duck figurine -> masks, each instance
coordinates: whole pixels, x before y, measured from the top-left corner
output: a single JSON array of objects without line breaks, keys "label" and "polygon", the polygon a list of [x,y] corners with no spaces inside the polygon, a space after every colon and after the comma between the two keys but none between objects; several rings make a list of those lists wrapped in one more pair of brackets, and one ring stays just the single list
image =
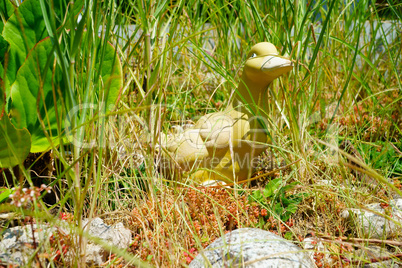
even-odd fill
[{"label": "duck figurine", "polygon": [[229,183],[244,181],[250,178],[259,156],[268,146],[267,144],[271,141],[268,129],[269,125],[267,117],[268,113],[268,94],[267,89],[274,79],[290,71],[293,67],[292,61],[280,55],[274,45],[268,42],[262,42],[253,46],[248,54],[240,81],[233,100],[224,111],[207,114],[199,119],[194,126],[170,138],[163,138],[159,147],[162,155],[161,161],[159,165],[162,172],[167,178],[178,180],[187,177],[199,183],[206,184],[210,181],[221,181]]}]

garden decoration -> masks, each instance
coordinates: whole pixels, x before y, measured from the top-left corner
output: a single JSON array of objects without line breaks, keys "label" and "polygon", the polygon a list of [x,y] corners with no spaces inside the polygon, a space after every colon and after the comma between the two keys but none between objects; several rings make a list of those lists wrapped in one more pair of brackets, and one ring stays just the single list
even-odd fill
[{"label": "garden decoration", "polygon": [[267,42],[261,42],[252,47],[247,57],[239,85],[233,100],[224,111],[208,114],[200,118],[194,126],[177,135],[162,139],[162,160],[160,166],[163,173],[169,178],[178,180],[185,175],[197,182],[205,184],[209,181],[219,181],[230,182],[246,180],[250,178],[258,156],[267,148],[267,144],[271,141],[269,133],[269,123],[267,118],[268,102],[267,88],[272,81],[293,68],[290,60],[280,56],[274,45]]}]

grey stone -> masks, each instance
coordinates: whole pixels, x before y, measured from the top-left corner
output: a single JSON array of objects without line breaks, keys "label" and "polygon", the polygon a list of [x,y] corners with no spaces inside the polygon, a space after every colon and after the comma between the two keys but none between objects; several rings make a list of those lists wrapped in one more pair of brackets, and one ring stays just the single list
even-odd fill
[{"label": "grey stone", "polygon": [[2,239],[0,242],[0,263],[5,264],[14,264],[21,265],[28,264],[30,257],[38,247],[43,248],[49,243],[49,239],[55,229],[42,224],[42,225],[33,224],[31,225],[19,226],[10,228],[5,230],[2,235]]},{"label": "grey stone", "polygon": [[[40,225],[32,224],[34,225],[20,226],[7,229],[4,231],[0,245],[0,264],[9,264],[24,265],[28,264],[30,259],[36,248],[40,247],[42,252],[49,248],[49,239],[57,229],[44,224]],[[121,222],[113,226],[106,225],[101,218],[96,218],[89,222],[83,219],[84,230],[88,232],[90,236],[100,238],[109,244],[119,248],[128,248],[131,242],[131,231],[125,228]],[[96,244],[89,240],[86,247],[86,263],[92,265],[100,265],[106,261],[110,253],[101,246]],[[70,233],[70,230],[66,224],[61,228],[66,234]],[[66,258],[71,260],[73,256],[68,252]],[[73,238],[78,241],[77,237]],[[32,235],[32,228],[34,231]]]},{"label": "grey stone", "polygon": [[87,264],[100,265],[106,261],[108,256],[109,255],[107,251],[106,251],[100,246],[96,244],[87,244],[85,255],[86,261]]},{"label": "grey stone", "polygon": [[[118,223],[114,226],[110,226],[105,224],[101,218],[95,218],[88,223],[88,220],[83,220],[84,230],[88,232],[90,236],[94,236],[103,240],[110,244],[120,248],[128,248],[131,243],[131,231],[125,228],[122,223]],[[107,257],[110,253],[99,245],[95,244],[88,240],[86,251],[86,262],[89,264],[94,264],[99,265],[103,263],[107,260]]]},{"label": "grey stone", "polygon": [[388,260],[386,261],[378,262],[367,264],[366,264],[362,267],[367,268],[398,268],[401,266],[394,261],[392,260]]},{"label": "grey stone", "polygon": [[289,268],[296,267],[315,267],[308,254],[302,249],[281,237],[270,232],[254,228],[241,228],[233,231],[218,239],[197,255],[195,259],[189,265],[190,268],[212,267],[248,267],[253,268],[285,267]]},{"label": "grey stone", "polygon": [[352,208],[343,211],[341,215],[343,218],[347,219],[353,223],[353,224],[363,236],[370,238],[384,239],[398,235],[402,232],[402,199],[391,200],[389,205],[390,207],[388,212],[383,208],[382,208],[380,203],[375,203],[367,205],[365,209],[356,209]]},{"label": "grey stone", "polygon": [[369,263],[371,259],[378,259],[382,258],[391,257],[391,253],[387,251],[387,249],[377,246],[369,246],[365,248],[361,248],[357,250],[353,253],[355,259],[356,257],[360,260],[362,260],[360,265],[358,265],[359,267],[370,268],[378,268],[382,267],[387,268],[391,267],[394,268],[398,268],[401,266],[393,259]]},{"label": "grey stone", "polygon": [[125,228],[122,223],[117,223],[116,225],[110,226],[104,223],[102,219],[98,218],[94,218],[88,225],[88,220],[83,220],[83,226],[85,226],[85,231],[88,231],[89,235],[97,237],[103,240],[120,248],[125,248],[129,246],[131,242],[131,231]]}]

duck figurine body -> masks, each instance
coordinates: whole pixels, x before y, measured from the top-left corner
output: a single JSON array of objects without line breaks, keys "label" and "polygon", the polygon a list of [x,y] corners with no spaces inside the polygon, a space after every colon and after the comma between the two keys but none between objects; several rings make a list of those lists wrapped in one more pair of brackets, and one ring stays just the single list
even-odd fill
[{"label": "duck figurine body", "polygon": [[259,155],[267,148],[270,141],[269,135],[267,114],[268,100],[267,88],[272,81],[293,68],[292,62],[288,59],[281,57],[273,44],[266,42],[262,42],[253,46],[248,54],[240,81],[233,101],[222,111],[208,114],[200,118],[194,126],[175,136],[164,139],[161,145],[162,157],[160,165],[163,174],[169,178],[179,180],[185,176],[197,182],[204,184],[208,181],[222,181],[231,183],[246,180],[250,178]]}]

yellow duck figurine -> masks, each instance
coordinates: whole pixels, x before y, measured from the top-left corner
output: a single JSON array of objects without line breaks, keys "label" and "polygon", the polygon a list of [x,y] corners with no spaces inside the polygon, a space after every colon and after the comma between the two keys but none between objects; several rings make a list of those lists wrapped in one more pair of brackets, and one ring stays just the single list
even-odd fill
[{"label": "yellow duck figurine", "polygon": [[268,128],[267,111],[268,99],[267,88],[272,81],[293,68],[292,62],[288,59],[281,57],[273,44],[266,42],[256,44],[252,47],[247,57],[240,82],[233,101],[228,106],[224,111],[208,114],[200,118],[194,126],[177,135],[170,138],[164,138],[161,145],[162,157],[160,164],[161,170],[166,177],[178,180],[185,176],[197,182],[207,185],[211,181],[222,181],[230,183],[247,180],[251,177],[258,156],[267,148],[267,144],[270,140],[267,129]]}]

